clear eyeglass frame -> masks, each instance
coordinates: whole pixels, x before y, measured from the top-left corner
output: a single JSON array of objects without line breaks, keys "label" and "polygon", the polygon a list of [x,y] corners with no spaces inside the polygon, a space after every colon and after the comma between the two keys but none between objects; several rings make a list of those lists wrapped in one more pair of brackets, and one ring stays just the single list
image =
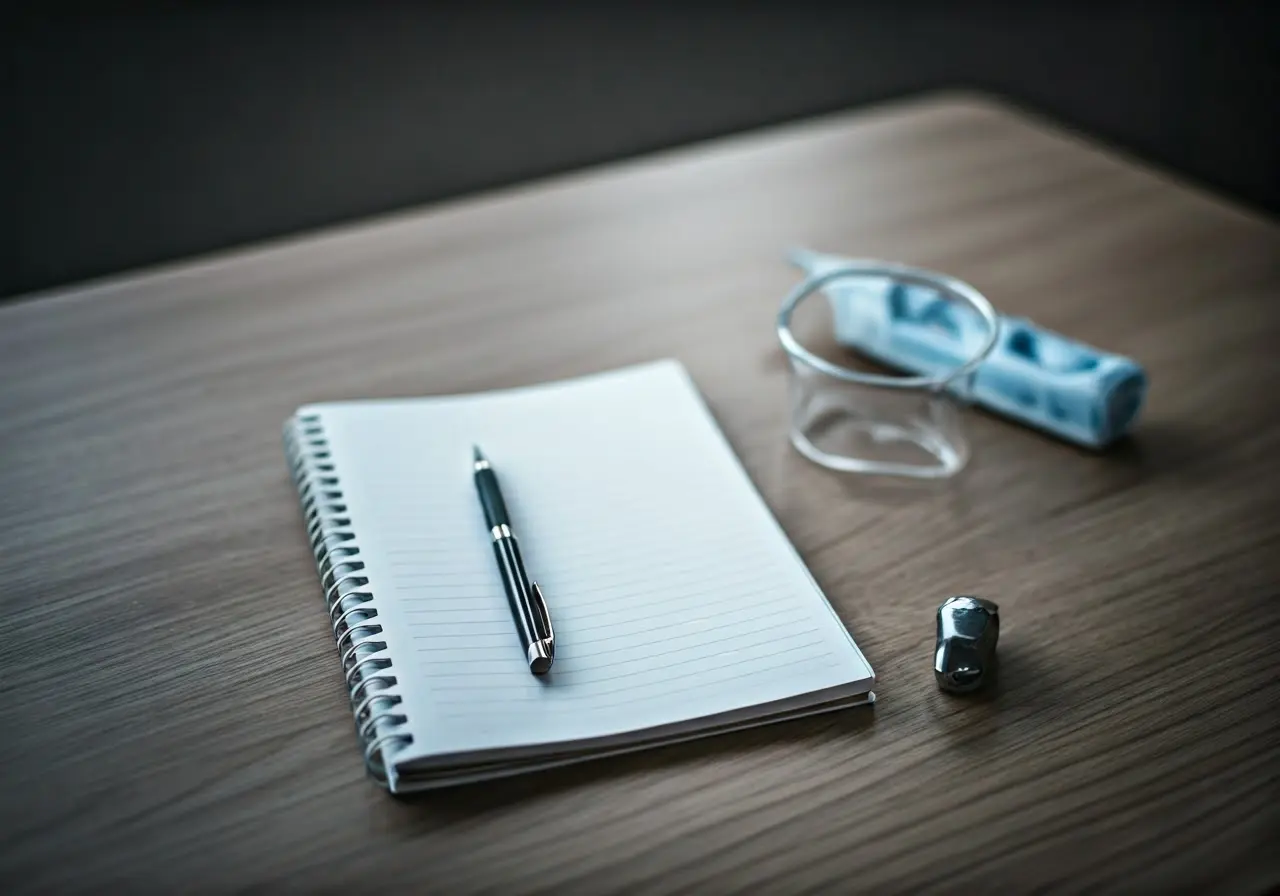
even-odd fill
[{"label": "clear eyeglass frame", "polygon": [[[954,278],[928,270],[879,261],[854,262],[804,279],[784,300],[777,317],[777,336],[789,359],[790,442],[803,456],[822,466],[839,472],[927,480],[948,479],[964,469],[972,454],[964,429],[963,406],[972,375],[999,343],[1000,319],[989,301],[975,288]],[[974,312],[984,327],[982,342],[962,362],[928,375],[883,375],[852,369],[822,358],[802,345],[792,330],[792,317],[801,303],[841,280],[876,278],[911,287],[923,287]]]}]

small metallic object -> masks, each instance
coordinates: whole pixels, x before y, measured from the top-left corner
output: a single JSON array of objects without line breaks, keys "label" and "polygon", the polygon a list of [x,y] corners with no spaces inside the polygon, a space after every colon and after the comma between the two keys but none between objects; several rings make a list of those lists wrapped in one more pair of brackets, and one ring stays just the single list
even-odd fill
[{"label": "small metallic object", "polygon": [[934,665],[936,681],[942,690],[952,693],[968,693],[979,689],[988,679],[993,668],[999,632],[998,606],[989,600],[963,595],[948,598],[937,610],[937,636]]},{"label": "small metallic object", "polygon": [[[950,384],[957,394],[1007,418],[1087,448],[1101,450],[1134,429],[1148,392],[1148,374],[1136,360],[1075,341],[1020,317],[1000,315],[1000,341],[972,374]],[[989,335],[988,322],[927,284],[900,282],[888,276],[846,278],[824,290],[832,305],[836,342],[894,368],[921,375],[949,370],[970,357]],[[839,257],[797,249],[790,259],[811,278],[852,263]]]}]

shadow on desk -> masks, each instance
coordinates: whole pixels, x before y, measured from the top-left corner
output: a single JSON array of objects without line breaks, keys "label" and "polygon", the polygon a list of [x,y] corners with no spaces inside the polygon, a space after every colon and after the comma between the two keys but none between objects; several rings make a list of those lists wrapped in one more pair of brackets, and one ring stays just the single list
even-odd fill
[{"label": "shadow on desk", "polygon": [[1214,439],[1214,431],[1206,425],[1184,420],[1158,420],[1144,425],[1140,422],[1135,432],[1124,437],[1113,446],[1106,456],[1141,480],[1164,480],[1184,478],[1193,473],[1199,474],[1217,467],[1223,462],[1223,445],[1220,439]]}]

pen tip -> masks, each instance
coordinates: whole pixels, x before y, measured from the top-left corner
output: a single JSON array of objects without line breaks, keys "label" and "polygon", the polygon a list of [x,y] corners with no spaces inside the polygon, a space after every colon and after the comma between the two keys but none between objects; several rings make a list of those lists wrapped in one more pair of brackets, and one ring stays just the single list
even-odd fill
[{"label": "pen tip", "polygon": [[479,462],[485,460],[484,456],[481,451],[478,445],[473,444],[473,458],[475,462]]}]

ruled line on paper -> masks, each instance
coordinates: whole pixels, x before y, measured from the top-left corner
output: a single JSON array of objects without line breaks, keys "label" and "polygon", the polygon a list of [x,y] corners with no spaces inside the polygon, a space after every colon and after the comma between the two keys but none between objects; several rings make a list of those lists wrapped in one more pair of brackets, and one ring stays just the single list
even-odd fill
[{"label": "ruled line on paper", "polygon": [[[556,593],[562,598],[574,598],[612,589],[617,584],[609,575],[622,576],[635,585],[624,594],[634,596],[654,593],[652,583],[659,573],[672,577],[684,586],[714,584],[720,587],[730,587],[740,582],[760,575],[760,570],[770,568],[770,564],[745,565],[735,568],[729,576],[722,569],[691,577],[686,575],[691,571],[707,567],[704,561],[698,565],[671,568],[646,566],[636,563],[626,566],[617,566],[588,578],[580,575],[579,571],[570,568],[562,575],[572,583],[578,583],[577,587],[561,588]],[[396,575],[397,583],[429,580],[431,584],[445,585],[453,583],[453,577],[474,576],[476,585],[486,580],[478,576],[476,570],[465,570],[432,572],[424,571]],[[487,565],[494,568],[488,570],[488,582],[500,582],[492,558],[487,556],[485,560]],[[610,597],[602,597],[599,602],[608,601]],[[398,591],[405,587],[398,583]]]},{"label": "ruled line on paper", "polygon": [[[664,663],[658,667],[658,672],[674,672],[669,675],[660,675],[635,682],[627,687],[642,688],[658,688],[670,682],[702,678],[708,672],[738,667],[750,663],[753,669],[761,668],[758,664],[761,660],[817,646],[821,643],[821,639],[812,639],[797,645],[771,651],[763,656],[756,654],[738,656],[743,650],[729,650],[698,656],[696,666],[696,675],[690,675],[688,669],[679,669]],[[628,673],[619,673],[579,682],[566,682],[566,686],[557,692],[567,698],[573,698],[588,685],[593,685],[587,693],[594,694],[602,692],[593,686],[606,681],[619,681],[625,679],[635,679],[635,675]],[[525,699],[532,694],[542,695],[547,685],[522,675],[518,687],[504,687],[500,689],[503,701]],[[433,693],[438,696],[454,691],[493,690],[488,688],[433,684]],[[710,664],[710,660],[732,655],[738,657],[726,662]],[[442,701],[447,702],[448,698],[443,696]]]},{"label": "ruled line on paper", "polygon": [[[569,686],[577,686],[626,676],[622,674],[604,677],[584,677],[583,673],[593,672],[623,666],[633,666],[638,662],[649,663],[660,658],[666,663],[671,663],[671,658],[686,653],[695,653],[699,659],[712,658],[731,652],[736,653],[768,645],[778,645],[797,637],[812,635],[819,630],[812,627],[795,632],[770,633],[767,637],[744,641],[745,635],[737,633],[668,649],[656,649],[648,651],[642,656],[602,663],[593,663],[580,667],[573,663],[574,658],[557,666],[557,682]],[[491,685],[477,683],[480,677],[472,673],[460,673],[452,670],[438,672],[425,676],[428,680],[444,682],[450,679],[467,679],[466,683],[456,685],[442,684],[433,686],[433,690],[470,690],[487,688]],[[529,672],[519,667],[518,683],[527,684]],[[494,672],[507,680],[517,680],[516,676]]]},{"label": "ruled line on paper", "polygon": [[[817,663],[830,654],[812,654],[773,663],[758,663],[748,673],[738,673],[727,676],[707,676],[698,681],[684,680],[684,686],[677,688],[654,688],[651,694],[637,696],[631,699],[659,699],[702,687],[708,683],[724,683],[800,665]],[[588,694],[582,695],[589,707],[589,701],[599,697],[632,692],[644,688],[653,688],[648,682],[634,685],[598,690],[594,689]],[[462,705],[476,706],[478,701],[471,697],[453,699],[441,699],[436,701],[437,706]],[[542,701],[523,696],[500,700],[500,705],[511,706],[522,704],[540,705]],[[572,703],[577,709],[582,708],[577,700]],[[795,649],[800,650],[811,646],[807,644]],[[707,671],[724,671],[715,669]]]},{"label": "ruled line on paper", "polygon": [[[553,606],[553,610],[560,609],[565,622],[572,620],[576,624],[585,620],[602,618],[614,621],[623,622],[661,615],[665,609],[678,605],[701,609],[728,604],[785,589],[781,582],[766,582],[762,587],[721,596],[712,600],[694,601],[698,596],[709,592],[700,588],[687,591],[670,591],[662,599],[637,603],[627,603],[644,594],[644,590],[611,594],[598,600],[563,606]],[[436,613],[437,609],[431,606],[407,605],[404,611],[415,616]],[[583,607],[598,607],[606,603],[614,605],[613,609],[595,610],[588,613],[566,612],[575,611]],[[732,583],[732,587],[738,587],[749,581],[759,581],[760,577],[756,576]],[[502,604],[506,606],[502,590],[494,589],[493,596],[502,598]],[[555,598],[547,594],[549,604]],[[588,630],[589,626],[577,630]]]},{"label": "ruled line on paper", "polygon": [[[714,628],[747,626],[767,617],[788,614],[799,618],[792,607],[779,608],[770,600],[740,606],[735,603],[734,612],[725,613],[681,616],[666,622],[654,623],[644,614],[582,628],[562,626],[557,639],[561,645],[581,647],[610,643],[620,639],[635,640],[638,631],[648,635],[656,635],[674,630],[689,629],[698,625],[699,632],[712,628],[700,624],[721,619],[729,620]],[[475,618],[445,623],[435,620],[412,623],[415,629],[432,629],[427,633],[413,635],[416,640],[432,641],[443,638],[458,637],[462,638],[513,631],[510,610],[483,618]],[[606,632],[603,636],[583,636],[589,632]],[[481,630],[473,626],[485,626]]]}]

